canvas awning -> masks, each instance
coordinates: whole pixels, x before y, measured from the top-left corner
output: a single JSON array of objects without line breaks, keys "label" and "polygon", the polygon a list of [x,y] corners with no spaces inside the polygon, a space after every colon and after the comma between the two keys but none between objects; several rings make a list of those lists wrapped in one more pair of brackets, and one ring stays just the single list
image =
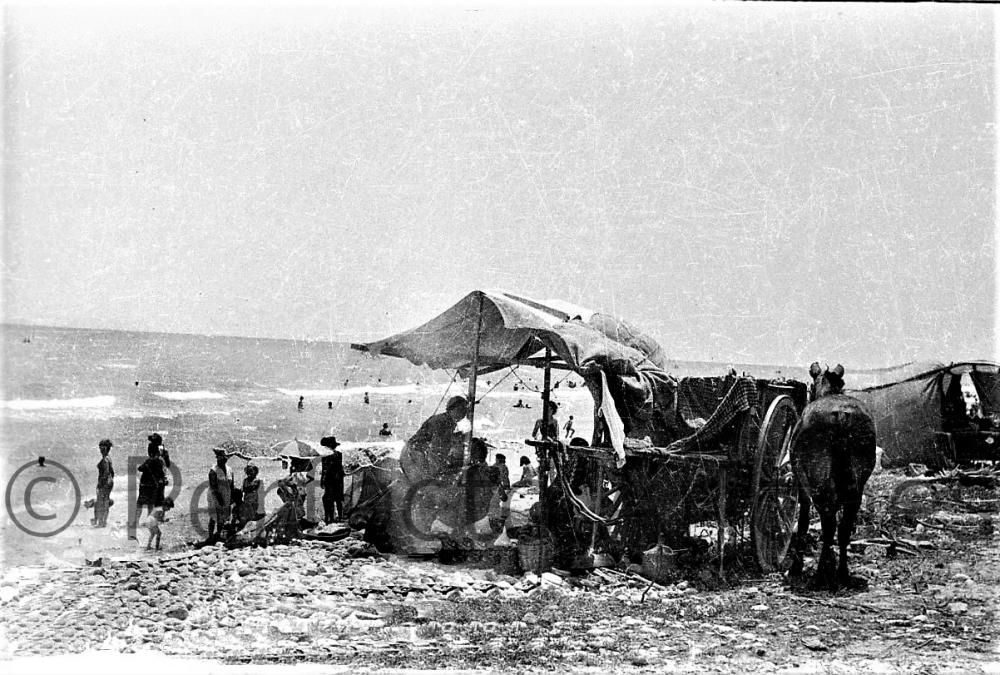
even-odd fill
[{"label": "canvas awning", "polygon": [[530,363],[547,346],[566,367],[577,370],[587,361],[598,357],[611,362],[626,360],[636,367],[646,364],[662,369],[665,362],[662,351],[656,342],[620,319],[557,300],[540,301],[503,291],[473,291],[447,310],[420,326],[371,343],[352,344],[353,348],[372,354],[404,358],[416,365],[426,365],[432,368],[468,370],[476,362],[478,372],[514,365]]}]

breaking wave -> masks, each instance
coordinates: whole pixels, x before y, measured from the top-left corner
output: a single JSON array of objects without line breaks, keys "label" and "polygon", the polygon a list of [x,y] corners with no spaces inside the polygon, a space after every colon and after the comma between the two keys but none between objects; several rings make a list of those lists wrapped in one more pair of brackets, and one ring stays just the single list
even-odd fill
[{"label": "breaking wave", "polygon": [[26,411],[39,410],[55,410],[89,408],[105,408],[113,406],[116,401],[115,397],[110,395],[65,399],[44,399],[40,400],[18,399],[6,401],[0,401],[0,407],[10,410]]},{"label": "breaking wave", "polygon": [[178,391],[156,392],[152,392],[153,395],[164,399],[175,401],[201,400],[218,399],[227,398],[224,394],[216,392],[201,390],[203,391],[196,391],[182,392]]}]

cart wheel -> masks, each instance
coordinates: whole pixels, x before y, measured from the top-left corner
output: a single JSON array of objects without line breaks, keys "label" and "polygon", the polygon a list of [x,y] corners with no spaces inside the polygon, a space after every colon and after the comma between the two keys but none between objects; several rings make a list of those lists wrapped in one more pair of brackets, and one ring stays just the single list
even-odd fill
[{"label": "cart wheel", "polygon": [[790,458],[790,443],[792,432],[798,419],[798,413],[790,396],[782,395],[772,401],[762,423],[758,443],[752,487],[753,491],[753,504],[751,514],[752,539],[757,561],[764,572],[780,571],[784,562],[796,529],[799,498],[799,489],[792,470]]}]

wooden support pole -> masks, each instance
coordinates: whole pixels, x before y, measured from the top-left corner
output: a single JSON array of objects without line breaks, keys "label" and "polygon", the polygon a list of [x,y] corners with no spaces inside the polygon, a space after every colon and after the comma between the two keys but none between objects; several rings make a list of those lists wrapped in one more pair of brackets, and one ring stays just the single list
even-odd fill
[{"label": "wooden support pole", "polygon": [[[549,460],[548,445],[538,448],[539,474],[539,492],[540,528],[543,537],[548,535],[547,523],[549,506],[547,496]],[[543,417],[543,440],[547,435],[552,417],[549,410],[551,375],[551,350],[547,347],[545,351],[543,389],[542,395]]]},{"label": "wooden support pole", "polygon": [[719,470],[719,491],[717,504],[718,510],[718,533],[717,537],[719,557],[719,572],[720,578],[724,578],[724,564],[726,531],[728,527],[726,515],[728,482],[728,469],[726,465],[720,463]]},{"label": "wooden support pole", "polygon": [[469,464],[471,460],[471,450],[472,440],[474,436],[474,425],[476,401],[476,390],[480,350],[482,324],[483,320],[483,296],[480,294],[474,350],[470,374],[468,401],[468,417],[470,424],[469,439],[465,449],[463,464]]}]

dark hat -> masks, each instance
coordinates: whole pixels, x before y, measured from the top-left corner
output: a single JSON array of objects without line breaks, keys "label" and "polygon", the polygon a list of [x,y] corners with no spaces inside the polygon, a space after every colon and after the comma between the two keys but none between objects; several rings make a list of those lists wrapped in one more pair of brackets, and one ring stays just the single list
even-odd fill
[{"label": "dark hat", "polygon": [[216,447],[212,449],[216,456],[228,456],[228,454],[226,450],[222,448],[218,447]]},{"label": "dark hat", "polygon": [[148,436],[148,440],[153,443],[162,444],[163,440],[160,434],[154,433]]},{"label": "dark hat", "polygon": [[99,447],[112,447],[113,445],[112,441],[109,439],[102,439],[99,443]]},{"label": "dark hat", "polygon": [[335,436],[326,436],[321,439],[320,444],[321,446],[333,449],[341,445],[337,440]]},{"label": "dark hat", "polygon": [[446,410],[451,410],[460,407],[468,408],[468,402],[466,398],[462,396],[454,396],[446,403]]}]

